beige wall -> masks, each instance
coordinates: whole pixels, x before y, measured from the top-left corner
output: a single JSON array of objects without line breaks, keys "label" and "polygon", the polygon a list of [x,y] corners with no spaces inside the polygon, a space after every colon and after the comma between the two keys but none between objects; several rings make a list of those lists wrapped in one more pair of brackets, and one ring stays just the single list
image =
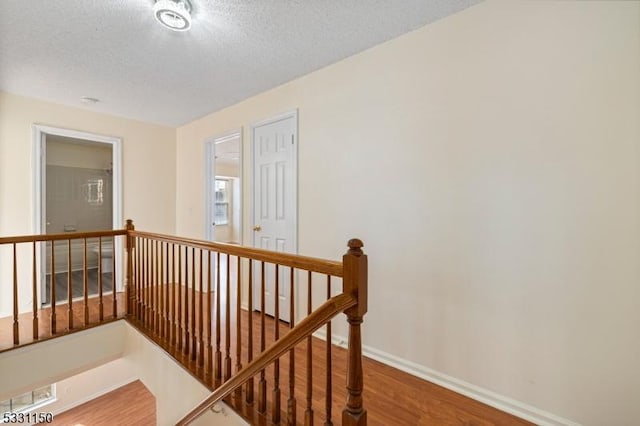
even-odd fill
[{"label": "beige wall", "polygon": [[[209,395],[210,391],[159,347],[125,321],[118,321],[65,336],[0,354],[0,372],[3,378],[0,382],[0,400],[7,399],[41,386],[56,383],[57,401],[42,407],[40,411],[62,412],[138,379],[142,381],[156,399],[157,424],[161,426],[174,425],[176,421]],[[247,424],[225,404],[221,403],[222,412],[215,414],[209,410],[196,424],[237,425]]]},{"label": "beige wall", "polygon": [[111,168],[112,156],[112,145],[100,144],[83,145],[68,142],[74,140],[60,137],[47,136],[46,158],[46,164],[51,165],[69,167],[75,167],[99,169],[107,169]]},{"label": "beige wall", "polygon": [[122,357],[125,353],[126,341],[126,325],[124,321],[119,321],[53,339],[34,345],[26,346],[0,354],[0,372],[4,378],[0,381],[0,400],[11,398],[39,387],[48,385],[94,368]]},{"label": "beige wall", "polygon": [[[123,218],[132,218],[138,229],[167,233],[175,233],[175,129],[82,110],[0,92],[0,235],[5,236],[29,234],[33,233],[33,137],[32,125],[39,124],[118,137],[122,138],[123,178]],[[11,255],[8,247],[0,247],[0,282],[11,282]],[[21,312],[31,308],[31,282],[23,277],[19,281],[19,308]],[[10,287],[0,288],[0,316],[10,315],[12,307],[12,295]],[[23,245],[19,260],[20,271],[28,271],[31,259],[27,246]]]},{"label": "beige wall", "polygon": [[137,372],[130,367],[126,362],[124,358],[119,358],[112,361],[81,373],[56,382],[55,389],[56,398],[54,402],[43,407],[40,411],[52,412],[54,416],[75,407],[85,403],[137,380]]},{"label": "beige wall", "polygon": [[[361,237],[370,256],[370,311],[365,321],[364,342],[371,350],[424,374],[441,377],[488,396],[526,411],[552,422],[549,413],[586,424],[630,424],[640,416],[636,395],[640,380],[640,342],[637,325],[640,321],[640,118],[640,2],[531,2],[489,1],[177,129],[177,233],[202,237],[204,215],[201,157],[205,138],[245,125],[244,164],[250,164],[250,123],[293,109],[299,108],[299,251],[305,255],[340,257],[348,237]],[[250,167],[245,168],[245,218],[250,217],[249,188]],[[245,239],[251,235],[245,219]]]},{"label": "beige wall", "polygon": [[239,169],[238,165],[220,162],[217,162],[215,170],[216,175],[228,177],[239,177]]},{"label": "beige wall", "polygon": [[86,110],[59,105],[0,92],[0,235],[30,234],[33,229],[32,125],[36,123],[51,126],[118,137],[122,138],[123,178],[123,210],[125,218],[132,218],[140,229],[171,233],[175,232],[175,129],[97,113]]},{"label": "beige wall", "polygon": [[[123,358],[125,366],[129,367],[156,398],[156,407],[157,425],[162,426],[168,426],[173,425],[211,393],[210,391],[156,344],[131,326],[123,322],[126,326],[126,349]],[[225,404],[221,403],[217,407],[223,411],[219,413],[208,411],[193,424],[198,425],[210,425],[229,426],[247,425],[245,421]]]}]

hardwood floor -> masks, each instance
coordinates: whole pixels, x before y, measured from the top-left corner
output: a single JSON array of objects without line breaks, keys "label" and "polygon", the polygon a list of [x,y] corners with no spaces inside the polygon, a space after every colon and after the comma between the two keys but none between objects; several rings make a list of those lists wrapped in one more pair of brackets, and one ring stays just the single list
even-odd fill
[{"label": "hardwood floor", "polygon": [[[371,359],[365,358],[363,363],[364,377],[364,387],[363,396],[368,414],[368,425],[390,426],[395,425],[530,425],[531,423]],[[326,341],[312,337],[312,392],[311,407],[307,406],[306,394],[307,372],[305,367],[307,360],[307,345],[305,341],[296,346],[294,363],[296,367],[294,375],[296,416],[296,424],[304,424],[305,409],[312,408],[315,424],[322,424],[330,420],[335,424],[341,424],[341,414],[346,398],[346,370],[347,350],[336,346],[331,346],[332,382],[330,403],[328,407],[325,400],[326,378]],[[265,371],[268,400],[267,416],[257,415],[254,409],[258,402],[259,376],[254,377],[254,406],[246,405],[247,386],[243,387],[241,395],[237,393],[225,401],[237,409],[239,413],[256,424],[266,424],[271,420],[274,394],[280,393],[281,418],[284,424],[287,419],[287,408],[289,401],[289,353],[280,358],[278,371],[279,383],[277,390],[274,384],[275,366],[271,365]],[[175,346],[147,330],[145,334],[183,364],[186,369],[212,390],[220,384],[215,378],[215,372],[208,369],[208,355],[205,355],[204,366],[193,360],[193,349],[189,356]],[[241,359],[243,364],[248,363],[246,350],[249,318],[252,322],[254,358],[258,352],[260,341],[261,314],[257,312],[250,313],[243,310],[241,318],[241,333],[243,344]],[[235,357],[236,352],[235,315],[234,310],[228,347],[232,372],[237,371]],[[265,331],[267,345],[274,340],[275,322],[273,318],[265,317]],[[227,340],[224,326],[221,327],[220,346],[223,371],[225,367]],[[280,321],[280,337],[289,330],[289,325]],[[214,365],[216,348],[214,343],[212,360]]]},{"label": "hardwood floor", "polygon": [[[66,303],[68,296],[68,272],[60,272],[55,274],[55,290],[57,303]],[[71,271],[71,277],[72,281],[71,285],[73,297],[76,298],[83,297],[84,293],[84,270]],[[98,294],[99,290],[99,276],[97,268],[86,269],[87,286],[88,294],[94,296]],[[102,279],[103,293],[111,292],[113,275],[110,271],[102,274]],[[49,283],[44,294],[43,303],[47,304],[50,303],[51,279],[51,275],[47,274],[44,282]]]},{"label": "hardwood floor", "polygon": [[139,380],[129,384],[65,412],[55,416],[51,424],[59,426],[156,426],[156,406],[155,398]]},{"label": "hardwood floor", "polygon": [[[530,423],[456,393],[365,357],[363,362],[364,378],[364,403],[368,413],[369,425],[476,425],[480,426],[499,425],[526,425]],[[307,407],[306,382],[307,342],[303,341],[295,349],[294,391],[297,423],[304,424],[305,409],[312,409],[315,424],[325,423],[328,413],[334,424],[340,424],[341,413],[346,399],[345,381],[347,350],[335,346],[331,346],[332,380],[330,403],[327,407],[325,398],[326,380],[326,342],[312,337],[312,391],[311,406]],[[205,331],[203,364],[198,363],[198,357],[193,358],[193,334],[200,335],[196,326],[189,343],[191,351],[188,355],[184,353],[185,343],[180,350],[176,344],[171,344],[171,333],[165,333],[164,339],[148,330],[142,330],[140,324],[131,318],[130,322],[174,357],[192,374],[212,390],[218,383],[209,367],[209,356]],[[254,407],[244,404],[248,387],[243,388],[241,396],[237,394],[227,400],[236,407],[244,417],[255,419],[256,424],[265,424],[272,416],[271,404],[276,393],[275,380],[275,365],[270,365],[265,372],[268,399],[267,416],[257,415],[254,409],[258,403],[259,375],[254,378]],[[241,364],[246,365],[247,361],[248,323],[252,323],[254,356],[259,352],[261,319],[260,313],[241,310]],[[224,371],[227,350],[232,373],[237,371],[236,354],[236,332],[237,312],[233,307],[228,340],[223,323],[221,327],[220,342],[220,354]],[[281,417],[285,423],[289,396],[289,353],[280,358],[278,369]],[[2,318],[0,322],[0,351],[14,348],[12,334],[12,318]],[[21,345],[33,343],[31,323],[33,315],[29,313],[20,316]],[[51,337],[50,320],[50,308],[39,310],[40,341]],[[84,328],[84,306],[82,300],[73,304],[74,332]],[[67,305],[57,305],[58,336],[67,333]],[[274,341],[276,323],[273,318],[265,316],[265,330],[266,346]],[[89,301],[90,320],[87,326],[98,325],[98,300],[92,297]],[[112,321],[112,298],[106,298],[104,308],[105,320]],[[124,305],[123,294],[117,294],[118,317],[123,317]],[[215,364],[216,334],[213,330],[211,364]],[[279,332],[282,337],[289,329],[288,324],[279,322]],[[199,323],[199,315],[195,315],[195,320]],[[224,322],[225,312],[220,313]],[[99,423],[80,423],[90,425]],[[181,334],[184,343],[185,335]]]},{"label": "hardwood floor", "polygon": [[116,293],[116,314],[114,318],[113,311],[114,304],[112,294],[103,294],[103,321],[100,320],[100,301],[99,297],[88,298],[87,309],[88,319],[85,323],[85,305],[83,299],[72,302],[73,329],[69,330],[69,313],[68,304],[57,304],[55,309],[56,315],[56,334],[53,333],[51,321],[52,311],[49,306],[38,310],[38,339],[33,338],[33,313],[29,312],[20,314],[18,318],[19,324],[19,345],[14,345],[13,334],[13,316],[0,318],[0,352],[13,349],[57,336],[63,335],[95,326],[105,322],[109,322],[124,317],[125,312],[124,293]]}]

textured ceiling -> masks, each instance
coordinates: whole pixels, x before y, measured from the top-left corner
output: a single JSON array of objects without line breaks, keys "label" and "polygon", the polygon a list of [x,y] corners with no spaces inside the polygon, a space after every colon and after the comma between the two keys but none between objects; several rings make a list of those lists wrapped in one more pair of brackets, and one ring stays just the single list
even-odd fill
[{"label": "textured ceiling", "polygon": [[[0,90],[150,122],[178,126],[269,89],[470,6],[482,0],[192,0],[194,10],[192,30],[186,33],[173,32],[158,25],[152,15],[153,0],[0,0]],[[90,107],[79,103],[82,96],[98,98],[101,102]]]}]

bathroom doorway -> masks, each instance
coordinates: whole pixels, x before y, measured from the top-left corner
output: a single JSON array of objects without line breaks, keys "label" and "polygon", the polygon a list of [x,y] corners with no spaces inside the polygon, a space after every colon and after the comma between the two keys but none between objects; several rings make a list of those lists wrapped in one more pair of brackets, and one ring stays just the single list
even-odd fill
[{"label": "bathroom doorway", "polygon": [[[120,207],[120,139],[40,126],[35,126],[36,150],[40,151],[36,169],[39,173],[36,179],[36,216],[34,225],[37,233],[50,234],[68,234],[73,237],[72,233],[122,228],[122,218]],[[84,297],[84,240],[62,240],[53,244],[49,243],[42,249],[40,270],[43,286],[39,296],[42,306],[50,303],[51,284],[55,285],[56,303],[68,300],[69,281],[71,283],[72,299]],[[88,296],[97,295],[100,277],[102,281],[103,294],[111,293],[116,282],[116,291],[120,290],[122,279],[120,255],[113,255],[122,252],[121,242],[109,238],[87,239],[86,260]],[[54,253],[53,276],[51,257]]]}]

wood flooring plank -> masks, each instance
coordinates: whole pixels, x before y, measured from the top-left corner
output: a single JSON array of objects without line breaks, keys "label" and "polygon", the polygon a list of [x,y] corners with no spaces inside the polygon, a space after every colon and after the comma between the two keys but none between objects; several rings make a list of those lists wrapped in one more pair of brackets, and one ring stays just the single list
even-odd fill
[{"label": "wood flooring plank", "polygon": [[[531,423],[379,362],[365,357],[363,361],[364,385],[363,395],[369,426],[438,425],[475,425],[480,426],[503,425],[531,425]],[[323,424],[325,420],[325,386],[326,342],[314,337],[312,341],[313,355],[312,361],[313,377],[312,387],[313,393],[312,402],[314,413],[314,424]],[[341,415],[346,399],[346,374],[347,350],[333,345],[332,352],[332,419],[334,424],[341,425]],[[211,389],[217,386],[210,373],[177,348],[147,329],[145,335],[159,345],[177,360],[195,377]],[[295,347],[295,384],[295,396],[298,406],[295,424],[304,424],[304,410],[306,402],[306,340]],[[254,419],[254,424],[268,424],[263,417],[254,413],[252,408],[244,405],[245,386],[240,399],[232,395],[225,401],[234,407],[239,414],[247,419]],[[254,331],[260,329],[260,313],[242,310],[242,336],[248,336],[248,322],[252,321]],[[289,383],[289,353],[280,357],[280,383]],[[267,345],[274,341],[275,320],[267,316],[266,333]],[[273,365],[265,369],[269,394],[272,390],[274,377]],[[235,353],[235,315],[231,315],[231,353]],[[289,398],[288,385],[281,388],[283,402]],[[280,322],[281,337],[289,331],[288,324]],[[247,337],[243,337],[243,364],[246,359]],[[254,348],[259,348],[259,333],[254,333]],[[135,327],[142,327],[141,323],[131,320]],[[286,421],[286,413],[282,412],[282,419]],[[256,384],[260,376],[254,376]],[[266,411],[270,418],[270,408]]]},{"label": "wood flooring plank", "polygon": [[[481,403],[366,357],[363,361],[364,383],[363,398],[368,414],[369,425],[476,425],[480,426],[499,425],[529,425],[530,423]],[[313,364],[312,400],[315,424],[324,423],[325,355],[325,342],[316,338],[312,338]],[[162,339],[150,330],[146,330],[133,317],[130,322],[182,364],[186,370],[212,390],[216,385],[206,361],[203,368],[182,352],[166,338]],[[332,411],[334,424],[340,424],[340,416],[346,400],[346,391],[345,387],[347,350],[334,346],[332,350],[332,376],[333,386]],[[296,422],[302,425],[306,399],[306,340],[295,347],[295,396],[298,406]],[[243,340],[242,357],[246,366],[246,350],[249,320],[255,330],[260,330],[260,313],[243,310],[241,318]],[[0,319],[0,351],[13,349],[11,329],[11,318]],[[31,313],[20,316],[21,344],[32,344]],[[50,309],[40,309],[40,341],[51,337],[49,318]],[[265,419],[253,413],[253,408],[244,406],[232,397],[227,401],[238,406],[242,416],[254,418],[258,424],[265,424]],[[288,383],[288,363],[289,357],[287,352],[280,360],[280,383]],[[97,299],[89,299],[90,325],[98,324],[98,308]],[[74,324],[83,325],[83,301],[73,304]],[[66,306],[57,305],[59,327],[58,334],[62,335],[70,331],[64,330]],[[274,319],[267,316],[266,333],[267,345],[274,341]],[[235,354],[235,314],[230,316],[232,320],[231,326],[230,353]],[[119,319],[124,316],[124,294],[118,294]],[[273,384],[273,366],[265,370],[270,392]],[[254,358],[258,353],[260,333],[253,333]],[[289,329],[288,324],[280,322],[280,336],[286,334]],[[288,398],[288,385],[281,388],[283,402]],[[111,312],[111,297],[105,299],[105,312]],[[209,315],[205,312],[205,322]],[[191,299],[184,302],[191,304]]]},{"label": "wood flooring plank", "polygon": [[12,328],[13,316],[0,318],[0,352],[2,352],[49,339],[53,337],[60,336],[79,331],[115,320],[124,318],[125,312],[125,300],[124,293],[116,293],[117,316],[115,318],[111,315],[113,304],[112,294],[105,295],[104,300],[105,317],[103,323],[99,319],[99,297],[88,298],[89,320],[85,325],[84,308],[84,301],[80,298],[72,304],[74,330],[68,330],[68,313],[67,304],[56,304],[57,329],[55,335],[51,330],[51,307],[45,307],[38,311],[38,339],[33,339],[33,312],[27,312],[19,315],[19,327],[20,345],[14,345]]},{"label": "wood flooring plank", "polygon": [[155,398],[147,388],[138,380],[65,412],[55,416],[52,425],[61,426],[152,426],[156,425],[156,403]]}]

